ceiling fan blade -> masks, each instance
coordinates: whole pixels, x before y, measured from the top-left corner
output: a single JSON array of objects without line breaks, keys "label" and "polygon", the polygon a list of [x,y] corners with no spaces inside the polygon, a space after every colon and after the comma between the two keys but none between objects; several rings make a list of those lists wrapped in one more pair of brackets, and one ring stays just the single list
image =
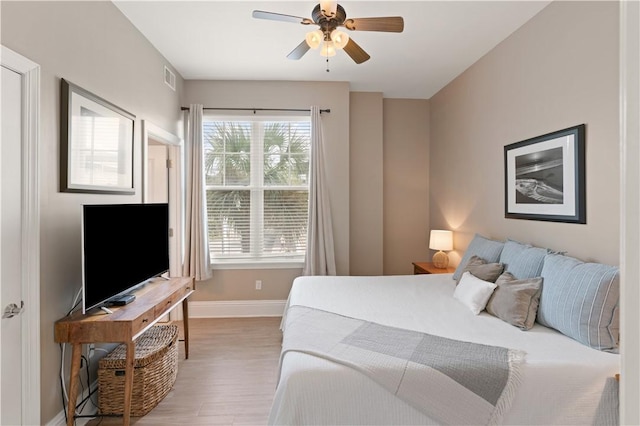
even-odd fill
[{"label": "ceiling fan blade", "polygon": [[404,28],[404,21],[402,17],[373,17],[371,18],[354,18],[345,20],[344,25],[348,30],[369,31],[394,32],[402,32]]},{"label": "ceiling fan blade", "polygon": [[348,42],[345,46],[343,50],[358,64],[362,63],[371,58],[351,37]]},{"label": "ceiling fan blade", "polygon": [[314,24],[312,20],[308,18],[304,18],[290,15],[276,13],[258,10],[254,10],[252,13],[253,18],[263,19],[270,20],[286,22],[297,23],[305,25]]},{"label": "ceiling fan blade", "polygon": [[300,59],[310,48],[305,39],[298,46],[287,55],[287,58],[294,60]]}]

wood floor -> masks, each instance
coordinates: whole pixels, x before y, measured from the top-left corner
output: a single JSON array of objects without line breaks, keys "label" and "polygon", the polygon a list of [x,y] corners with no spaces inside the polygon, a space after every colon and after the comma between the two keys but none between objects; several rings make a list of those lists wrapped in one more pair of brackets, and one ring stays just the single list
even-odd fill
[{"label": "wood floor", "polygon": [[[279,328],[281,318],[264,318],[190,319],[190,355],[188,360],[184,360],[184,344],[180,342],[178,373],[173,390],[145,417],[131,417],[131,423],[138,425],[170,426],[181,425],[266,425],[276,386],[277,370],[282,338]],[[122,419],[105,417],[91,420],[86,425],[99,426],[122,424]]]}]

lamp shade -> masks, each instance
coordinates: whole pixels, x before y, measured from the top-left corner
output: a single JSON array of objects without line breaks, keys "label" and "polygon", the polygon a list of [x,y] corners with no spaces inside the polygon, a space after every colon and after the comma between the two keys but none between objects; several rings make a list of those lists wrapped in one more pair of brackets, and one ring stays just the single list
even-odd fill
[{"label": "lamp shade", "polygon": [[324,39],[324,35],[322,31],[318,29],[307,33],[305,37],[305,39],[308,45],[311,49],[317,49],[322,43]]},{"label": "lamp shade", "polygon": [[320,55],[326,57],[332,57],[336,55],[336,50],[332,41],[324,41],[321,46]]},{"label": "lamp shade", "polygon": [[341,31],[336,29],[331,32],[330,37],[333,42],[334,42],[334,47],[337,49],[343,49],[347,44],[349,40],[349,36],[345,33]]},{"label": "lamp shade", "polygon": [[444,230],[430,230],[430,237],[429,248],[435,250],[453,250],[453,235],[452,231]]}]

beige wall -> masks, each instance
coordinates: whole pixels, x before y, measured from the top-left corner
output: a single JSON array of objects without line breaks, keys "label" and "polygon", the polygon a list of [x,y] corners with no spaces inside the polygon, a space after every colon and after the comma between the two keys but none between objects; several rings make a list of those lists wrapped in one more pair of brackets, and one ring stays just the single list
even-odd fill
[{"label": "beige wall", "polygon": [[[189,301],[233,301],[240,300],[244,301],[259,300],[286,300],[292,283],[295,278],[301,275],[302,269],[214,269],[212,279],[207,281],[197,282],[196,287],[197,291],[190,297]],[[255,280],[262,280],[262,290],[256,290]]]},{"label": "beige wall", "polygon": [[384,199],[384,275],[414,273],[411,262],[429,260],[428,239],[430,219],[428,198],[430,173],[429,164],[429,149],[430,131],[429,118],[430,104],[428,100],[384,99],[383,133],[384,137],[383,161],[384,179],[383,189]]},{"label": "beige wall", "polygon": [[[178,95],[184,81],[177,75],[178,92],[173,91],[163,83],[163,66],[168,63],[110,2],[3,2],[1,4],[1,41],[3,45],[41,65],[40,153],[41,271],[41,416],[43,425],[62,411],[59,380],[60,349],[53,339],[54,322],[65,315],[81,285],[80,213],[82,204],[141,202],[141,167],[140,120],[145,119],[174,134],[179,127],[179,108]],[[135,130],[135,180],[136,194],[132,196],[59,193],[59,128],[60,78],[64,78],[136,115]],[[118,267],[114,261],[113,269],[105,272],[117,277]]]},{"label": "beige wall", "polygon": [[[412,274],[411,262],[430,259],[431,254],[428,249],[428,184],[429,112],[427,100],[383,99],[381,93],[349,92],[347,83],[294,82],[186,81],[184,104],[199,103],[210,107],[305,108],[315,102],[323,108],[331,108],[331,113],[323,116],[330,182],[329,187],[332,208],[338,275],[356,275]],[[254,300],[286,300],[294,277],[301,275],[301,268],[289,269],[215,269],[211,280],[198,283],[198,290],[191,300],[198,301]],[[262,280],[262,290],[255,290],[255,280]]]},{"label": "beige wall", "polygon": [[[620,202],[619,188],[618,83],[618,2],[554,2],[434,96],[431,100],[430,218],[432,227],[454,229],[454,244],[458,252],[451,254],[452,261],[457,262],[475,232],[499,239],[509,238],[562,251],[579,258],[613,264],[619,263],[619,224]],[[504,190],[503,147],[508,144],[576,125],[586,123],[586,181],[587,225],[510,219],[504,219]]]},{"label": "beige wall", "polygon": [[[330,108],[331,112],[322,114],[323,131],[329,193],[333,223],[337,273],[344,275],[349,275],[349,88],[348,83],[263,81],[202,81],[190,80],[185,83],[185,95],[183,99],[185,106],[194,103],[202,104],[206,107],[227,108],[308,108],[312,105],[317,105],[324,109]],[[286,300],[293,278],[301,274],[301,268],[287,269],[214,270],[212,279],[198,283],[198,291],[192,300]],[[262,290],[255,290],[255,280],[263,280]]]},{"label": "beige wall", "polygon": [[350,96],[350,133],[349,137],[350,161],[350,275],[383,275],[383,114],[383,98],[381,92],[352,92]]}]

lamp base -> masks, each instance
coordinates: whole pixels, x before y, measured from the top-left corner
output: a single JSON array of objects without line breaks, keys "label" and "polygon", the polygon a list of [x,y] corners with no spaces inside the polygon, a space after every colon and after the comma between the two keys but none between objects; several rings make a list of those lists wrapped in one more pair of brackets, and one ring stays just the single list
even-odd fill
[{"label": "lamp base", "polygon": [[440,269],[444,269],[448,267],[449,261],[448,255],[442,251],[439,251],[434,254],[432,261],[435,267]]}]

